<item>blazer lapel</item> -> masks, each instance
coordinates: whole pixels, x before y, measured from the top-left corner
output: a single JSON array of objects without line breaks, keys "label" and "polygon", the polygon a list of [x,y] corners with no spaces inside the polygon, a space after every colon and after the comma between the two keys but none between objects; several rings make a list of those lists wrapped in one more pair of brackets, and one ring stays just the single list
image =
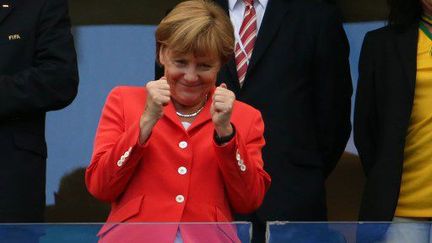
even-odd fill
[{"label": "blazer lapel", "polygon": [[418,31],[418,26],[414,25],[405,30],[397,33],[396,38],[396,46],[397,52],[402,63],[406,74],[409,87],[410,94],[414,94],[416,75],[417,67],[416,69],[417,61],[417,53]]},{"label": "blazer lapel", "polygon": [[247,85],[247,81],[248,75],[258,62],[272,41],[274,37],[278,31],[284,17],[289,9],[289,1],[279,0],[269,0],[267,7],[265,11],[263,19],[257,38],[252,55],[251,59],[246,76],[246,79],[244,85]]},{"label": "blazer lapel", "polygon": [[188,133],[191,133],[194,129],[198,128],[203,124],[212,119],[211,117],[210,110],[212,102],[213,91],[208,98],[204,107],[201,112],[200,112],[196,118],[192,123],[188,130]]},{"label": "blazer lapel", "polygon": [[[225,80],[220,77],[218,77],[218,81],[226,83],[228,86],[228,88],[237,94],[240,90],[240,87],[237,73],[235,60],[234,53],[225,66],[228,70],[229,75],[228,80]],[[228,0],[214,0],[218,5],[224,9],[228,16],[229,16],[229,9]],[[223,77],[226,78],[228,77]]]},{"label": "blazer lapel", "polygon": [[9,0],[0,0],[0,23],[7,17],[12,10],[13,8],[13,6]]},{"label": "blazer lapel", "polygon": [[215,0],[213,1],[219,5],[219,6],[225,10],[228,15],[229,15],[228,2],[228,0]]},{"label": "blazer lapel", "polygon": [[235,59],[234,55],[232,55],[232,59],[231,57],[226,65],[229,72],[230,76],[229,80],[219,80],[223,82],[231,82],[231,85],[226,84],[233,89],[232,90],[236,93],[240,90],[240,86],[237,71],[236,66]]},{"label": "blazer lapel", "polygon": [[[202,124],[208,122],[206,121],[211,120],[210,110],[212,102],[212,99],[215,89],[214,87],[210,92],[207,99],[206,103],[201,111],[188,129],[189,132]],[[170,101],[166,107],[164,109],[164,116],[169,120],[175,124],[183,129],[183,126],[179,117],[177,116],[175,107],[172,101]]]},{"label": "blazer lapel", "polygon": [[173,123],[177,125],[178,126],[182,127],[181,122],[179,118],[176,113],[176,110],[172,101],[171,100],[165,108],[163,113],[165,117]]},{"label": "blazer lapel", "polygon": [[[254,67],[262,56],[276,34],[283,19],[284,15],[288,12],[288,8],[289,0],[269,0],[266,8],[261,26],[255,44],[250,64],[249,64],[244,83],[243,87],[248,86],[248,77],[250,72]],[[231,82],[230,88],[237,94],[240,89],[235,60],[234,55],[226,65],[227,68],[231,76],[231,80],[219,80],[225,82]],[[217,3],[229,14],[228,4],[228,0],[215,0],[216,4]]]}]

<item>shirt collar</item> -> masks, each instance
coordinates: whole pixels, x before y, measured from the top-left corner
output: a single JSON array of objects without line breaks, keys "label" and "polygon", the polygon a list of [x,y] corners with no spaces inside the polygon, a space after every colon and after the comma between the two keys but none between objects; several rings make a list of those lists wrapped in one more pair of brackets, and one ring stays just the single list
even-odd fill
[{"label": "shirt collar", "polygon": [[[236,4],[237,4],[242,1],[244,0],[230,0],[228,1],[229,3],[229,10],[233,10]],[[261,5],[263,9],[265,9],[269,0],[254,0],[254,2],[256,2]]]}]

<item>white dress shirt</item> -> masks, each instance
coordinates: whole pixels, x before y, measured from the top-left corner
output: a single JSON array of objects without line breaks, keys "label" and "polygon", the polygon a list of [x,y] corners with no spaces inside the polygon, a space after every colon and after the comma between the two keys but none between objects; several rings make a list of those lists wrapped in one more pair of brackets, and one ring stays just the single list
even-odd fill
[{"label": "white dress shirt", "polygon": [[[235,33],[239,33],[241,25],[243,21],[243,17],[245,10],[245,5],[243,1],[244,0],[229,0],[229,12],[230,18],[234,28]],[[259,34],[260,25],[261,25],[264,14],[268,1],[269,0],[254,0],[254,7],[256,12],[257,22],[257,28]],[[238,37],[238,34],[236,34],[236,41]]]}]

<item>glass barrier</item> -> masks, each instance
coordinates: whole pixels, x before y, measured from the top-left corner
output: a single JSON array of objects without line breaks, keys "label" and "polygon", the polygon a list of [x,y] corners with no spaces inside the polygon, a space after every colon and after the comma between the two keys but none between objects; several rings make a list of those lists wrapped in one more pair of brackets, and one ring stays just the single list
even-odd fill
[{"label": "glass barrier", "polygon": [[[233,223],[131,223],[109,224],[0,224],[0,243],[89,243],[93,242],[110,243],[160,242],[175,243],[187,242],[200,243],[213,243],[238,242],[247,243],[251,242],[252,224],[247,222],[237,222]],[[367,223],[357,222],[325,223],[271,222],[267,223],[266,241],[272,243],[283,243],[287,242],[300,243],[368,243],[374,242],[385,243],[430,243],[431,233],[431,221],[422,223]]]},{"label": "glass barrier", "polygon": [[423,222],[347,222],[323,222],[319,223],[303,222],[267,222],[266,241],[270,243],[290,242],[301,243],[392,243],[428,243],[432,242],[432,222],[427,221]]},{"label": "glass barrier", "polygon": [[86,243],[99,242],[103,243],[140,242],[208,242],[238,242],[247,243],[251,241],[252,225],[248,222],[235,222],[231,223],[130,223],[108,224],[48,224],[0,224],[0,243]]}]

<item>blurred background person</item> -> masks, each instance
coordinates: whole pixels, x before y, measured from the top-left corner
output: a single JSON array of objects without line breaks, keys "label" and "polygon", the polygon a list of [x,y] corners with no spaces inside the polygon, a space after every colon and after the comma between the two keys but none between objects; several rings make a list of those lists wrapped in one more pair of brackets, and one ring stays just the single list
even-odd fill
[{"label": "blurred background person", "polygon": [[[272,177],[272,184],[261,207],[254,215],[236,218],[254,222],[254,242],[265,242],[266,221],[327,221],[325,180],[334,168],[344,150],[351,132],[350,114],[352,87],[348,57],[349,48],[339,11],[333,6],[323,2],[296,0],[215,0],[229,15],[234,28],[235,44],[234,52],[228,63],[221,68],[218,77],[218,83],[226,83],[228,88],[233,91],[238,99],[260,110],[266,125],[265,132],[266,145],[263,150],[263,157],[266,162],[266,169]],[[155,70],[159,77],[163,75],[162,70]]]},{"label": "blurred background person", "polygon": [[[360,220],[367,221],[417,222],[430,221],[432,217],[432,122],[432,113],[430,107],[432,99],[432,0],[389,0],[390,14],[387,26],[368,33],[365,37],[361,53],[359,67],[359,77],[356,101],[354,128],[355,141],[367,179],[364,191],[360,213]],[[430,227],[426,224],[393,224],[389,229],[385,238],[385,242],[430,242]]]},{"label": "blurred background person", "polygon": [[72,102],[77,93],[78,79],[77,62],[73,39],[70,29],[70,20],[68,14],[68,4],[66,0],[44,0],[18,1],[0,0],[0,67],[0,153],[2,153],[0,175],[0,223],[23,222],[42,222],[45,208],[45,193],[46,161],[47,151],[45,137],[45,116],[47,111],[57,110],[65,107]]},{"label": "blurred background person", "polygon": [[111,202],[112,208],[106,225],[99,231],[102,241],[152,240],[172,242],[176,239],[216,242],[238,241],[233,233],[220,232],[214,236],[207,231],[197,232],[190,227],[173,225],[165,227],[162,234],[160,230],[129,229],[126,234],[118,226],[114,228],[109,223],[120,222],[232,222],[232,213],[250,213],[259,207],[270,184],[270,176],[264,171],[261,150],[264,145],[264,125],[259,111],[241,102],[235,101],[235,95],[223,85],[215,86],[218,70],[231,56],[234,45],[233,29],[228,17],[223,10],[210,1],[195,0],[180,3],[164,18],[157,28],[156,35],[158,61],[165,67],[164,78],[148,82],[145,87],[117,87],[108,96],[96,134],[93,156],[86,173],[86,183],[89,191],[100,200]]},{"label": "blurred background person", "polygon": [[[77,93],[78,81],[78,73],[76,56],[68,11],[68,4],[66,0],[43,0],[21,1],[0,0],[0,136],[0,152],[1,156],[0,183],[0,223],[31,223],[44,221],[45,198],[46,164],[47,151],[45,136],[45,118],[46,112],[63,108],[72,102]],[[12,227],[8,228],[3,225],[0,229],[0,239],[4,242],[38,242],[38,238],[43,232],[30,226]]]}]

